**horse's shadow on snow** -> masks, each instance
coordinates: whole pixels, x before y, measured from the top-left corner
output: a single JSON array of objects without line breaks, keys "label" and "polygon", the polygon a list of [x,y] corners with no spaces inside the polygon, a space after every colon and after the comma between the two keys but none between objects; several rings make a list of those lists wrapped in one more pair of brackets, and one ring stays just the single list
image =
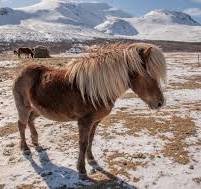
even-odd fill
[{"label": "horse's shadow on snow", "polygon": [[137,188],[133,186],[124,181],[108,172],[99,166],[95,168],[109,179],[100,180],[96,180],[88,177],[84,179],[79,177],[79,173],[72,169],[56,165],[51,162],[46,151],[43,151],[38,153],[40,163],[37,164],[32,157],[32,155],[24,155],[27,160],[29,160],[33,168],[37,174],[41,176],[49,188],[51,189],[82,188],[88,189],[93,188],[117,188],[130,189],[134,189]]}]

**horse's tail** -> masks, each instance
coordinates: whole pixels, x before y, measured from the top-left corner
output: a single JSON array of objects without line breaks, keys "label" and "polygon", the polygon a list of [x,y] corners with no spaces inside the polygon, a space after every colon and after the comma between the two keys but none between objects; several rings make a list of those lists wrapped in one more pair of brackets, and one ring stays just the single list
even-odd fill
[{"label": "horse's tail", "polygon": [[17,110],[18,110],[19,120],[24,123],[25,123],[26,125],[29,114],[31,111],[30,92],[33,87],[34,87],[41,77],[41,75],[42,71],[46,68],[44,66],[36,65],[31,65],[24,69],[14,82],[13,89],[13,94]]}]

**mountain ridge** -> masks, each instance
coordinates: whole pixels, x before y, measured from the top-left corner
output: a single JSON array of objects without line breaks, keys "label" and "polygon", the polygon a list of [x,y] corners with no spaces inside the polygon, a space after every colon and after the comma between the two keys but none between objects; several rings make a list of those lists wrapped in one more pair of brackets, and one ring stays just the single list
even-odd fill
[{"label": "mountain ridge", "polygon": [[118,37],[142,39],[166,39],[190,41],[201,41],[201,24],[194,20],[188,15],[182,12],[158,9],[157,10],[153,10],[141,17],[134,17],[126,12],[118,9],[116,9],[106,3],[100,3],[72,0],[68,1],[68,2],[60,0],[43,0],[40,2],[31,6],[13,9],[9,8],[0,8],[0,39],[4,41],[7,40],[26,40],[26,38],[42,41],[57,41],[67,39],[87,40],[95,38],[109,38]]},{"label": "mountain ridge", "polygon": [[147,19],[156,19],[153,21],[163,24],[178,24],[185,25],[196,26],[200,26],[201,24],[196,21],[189,15],[185,13],[177,11],[173,11],[165,9],[155,9],[157,10],[153,10],[144,15],[142,18]]}]

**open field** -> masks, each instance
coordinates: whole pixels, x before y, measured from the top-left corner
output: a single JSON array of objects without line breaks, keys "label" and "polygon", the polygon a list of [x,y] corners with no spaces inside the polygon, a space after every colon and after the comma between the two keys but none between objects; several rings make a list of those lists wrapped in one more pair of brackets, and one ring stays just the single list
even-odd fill
[{"label": "open field", "polygon": [[[65,67],[71,57],[56,57],[49,59],[37,59],[33,60],[23,59],[18,59],[9,53],[5,53],[0,55],[0,189],[8,189],[15,188],[19,189],[44,188],[121,188],[133,188],[168,189],[172,188],[177,189],[196,189],[201,188],[201,60],[199,64],[197,53],[165,53],[168,65],[168,83],[165,91],[166,101],[166,106],[159,111],[152,111],[133,93],[129,91],[121,98],[117,101],[111,115],[106,118],[98,127],[93,146],[94,155],[102,168],[99,172],[87,165],[87,170],[91,179],[87,181],[81,181],[76,170],[76,163],[78,152],[78,130],[75,122],[61,123],[39,118],[36,123],[40,143],[46,150],[42,152],[38,152],[31,146],[32,155],[28,156],[23,156],[19,149],[19,137],[16,124],[17,116],[11,89],[13,80],[23,67],[31,63],[35,63],[60,67]],[[27,128],[27,135],[28,141],[30,144],[29,132]]]},{"label": "open field", "polygon": [[147,40],[127,39],[118,38],[110,39],[103,39],[97,38],[97,39],[85,41],[78,41],[66,40],[59,42],[50,42],[44,41],[46,42],[30,41],[22,41],[4,42],[0,42],[0,52],[8,51],[13,50],[17,48],[25,46],[26,47],[34,47],[38,45],[42,45],[48,47],[51,53],[63,53],[65,52],[74,46],[82,45],[84,46],[99,45],[107,43],[112,43],[117,42],[117,43],[121,42],[126,43],[131,43],[140,42],[151,43],[161,47],[162,48],[164,52],[179,52],[177,51],[186,52],[201,52],[201,42],[185,42],[158,40]]}]

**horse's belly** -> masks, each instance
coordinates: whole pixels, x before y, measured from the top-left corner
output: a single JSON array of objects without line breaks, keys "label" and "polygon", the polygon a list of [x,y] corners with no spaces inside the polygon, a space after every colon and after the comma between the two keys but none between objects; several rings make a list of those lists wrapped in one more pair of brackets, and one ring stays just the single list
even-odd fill
[{"label": "horse's belly", "polygon": [[48,119],[55,121],[65,122],[70,121],[77,120],[78,118],[78,116],[71,114],[73,113],[63,112],[56,112],[51,110],[47,110],[41,107],[36,106],[32,106],[32,108],[37,114],[42,116]]},{"label": "horse's belly", "polygon": [[48,113],[40,112],[40,116],[41,115],[46,118],[51,120],[56,121],[64,122],[71,121],[76,120],[65,115],[57,113],[57,114],[50,112]]}]

